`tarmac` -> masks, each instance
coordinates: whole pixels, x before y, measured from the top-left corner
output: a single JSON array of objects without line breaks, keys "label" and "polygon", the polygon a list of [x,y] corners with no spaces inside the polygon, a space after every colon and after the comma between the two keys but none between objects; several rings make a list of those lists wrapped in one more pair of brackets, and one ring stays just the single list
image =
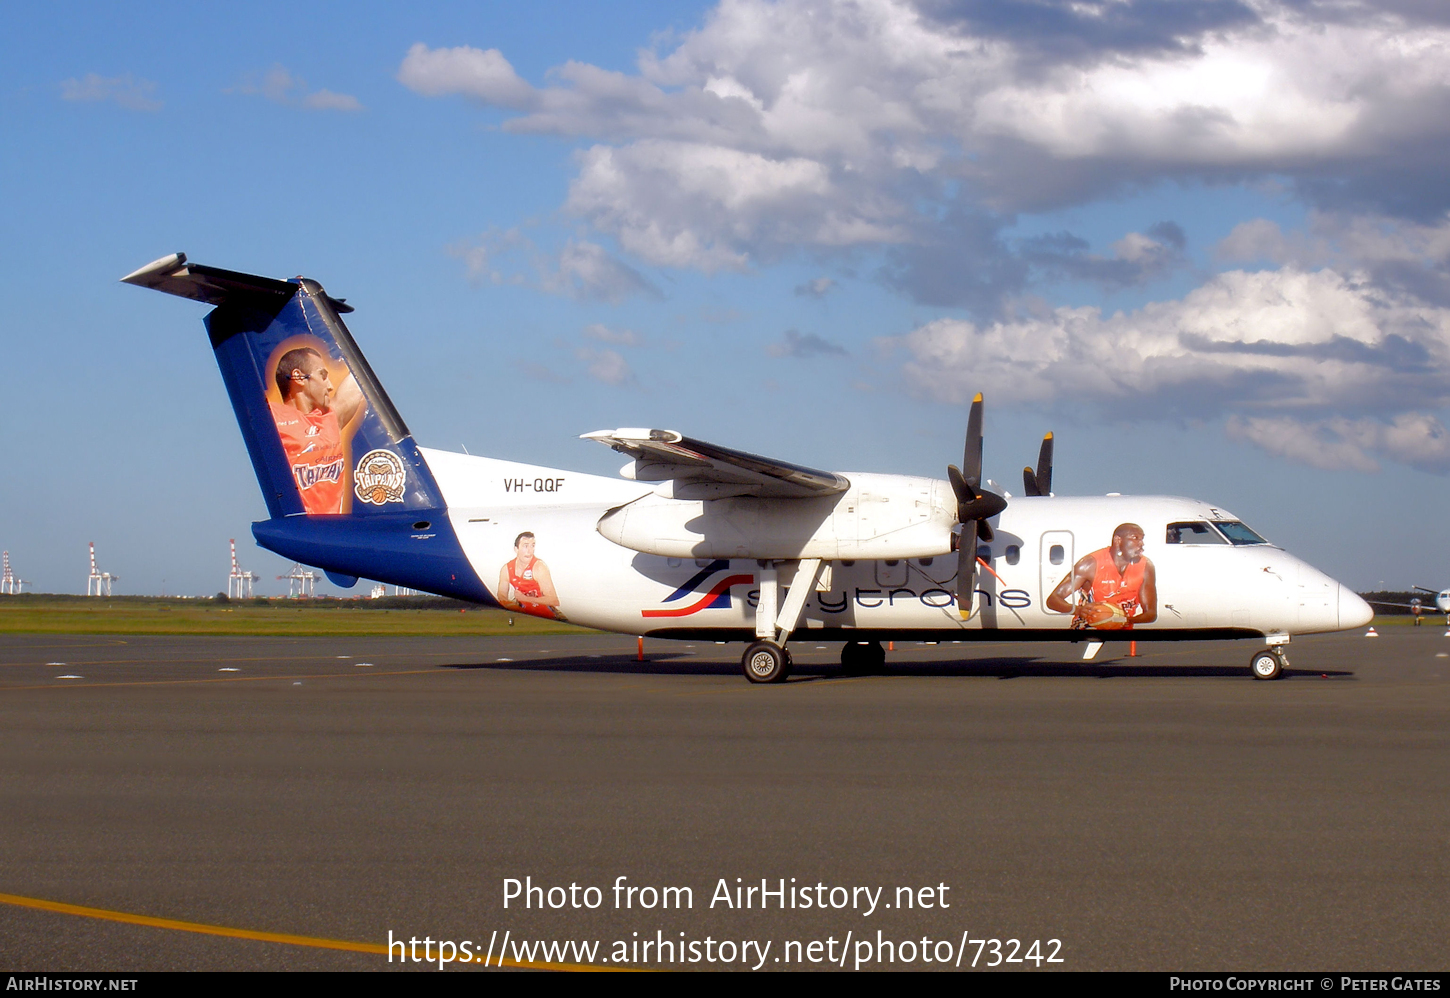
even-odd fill
[{"label": "tarmac", "polygon": [[[491,943],[598,941],[601,955],[644,941],[770,943],[761,969],[828,969],[862,941],[918,941],[874,969],[955,969],[921,957],[944,940],[985,968],[995,939],[1027,960],[1001,969],[1444,971],[1450,949],[1450,635],[1433,624],[1294,640],[1283,680],[1252,680],[1249,642],[1144,644],[1137,659],[1113,641],[1090,663],[1073,644],[897,644],[885,675],[841,676],[838,645],[796,641],[792,682],[754,687],[739,674],[740,646],[646,640],[646,662],[636,662],[633,637],[339,638],[5,636],[0,661],[0,968],[18,971],[228,969],[429,969],[386,947],[391,938]],[[754,966],[755,958],[692,963],[659,947],[625,964],[706,969]],[[534,952],[533,963],[581,964],[577,950]],[[662,887],[690,888],[690,907],[660,907]],[[734,895],[761,882],[780,895]]]}]

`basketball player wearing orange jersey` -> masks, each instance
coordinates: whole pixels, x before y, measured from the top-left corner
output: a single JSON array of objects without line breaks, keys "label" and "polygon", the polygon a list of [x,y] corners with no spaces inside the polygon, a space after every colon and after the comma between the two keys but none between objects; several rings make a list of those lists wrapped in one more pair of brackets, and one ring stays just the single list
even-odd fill
[{"label": "basketball player wearing orange jersey", "polygon": [[335,390],[322,356],[313,348],[298,348],[281,356],[274,376],[283,402],[270,404],[276,426],[306,513],[341,513],[347,476],[340,431],[358,411],[363,399],[361,391],[350,372]]},{"label": "basketball player wearing orange jersey", "polygon": [[517,536],[514,544],[515,558],[501,568],[497,593],[500,604],[506,608],[550,619],[565,620],[564,614],[558,609],[559,600],[547,565],[535,556],[536,538],[532,532],[524,531]]},{"label": "basketball player wearing orange jersey", "polygon": [[[1150,623],[1157,619],[1156,573],[1152,561],[1144,556],[1144,531],[1135,523],[1122,523],[1114,530],[1110,547],[1095,551],[1078,560],[1071,571],[1047,598],[1046,605],[1050,610],[1073,614],[1071,628],[1130,629],[1137,625]],[[1070,598],[1078,592],[1083,599],[1074,605]]]}]

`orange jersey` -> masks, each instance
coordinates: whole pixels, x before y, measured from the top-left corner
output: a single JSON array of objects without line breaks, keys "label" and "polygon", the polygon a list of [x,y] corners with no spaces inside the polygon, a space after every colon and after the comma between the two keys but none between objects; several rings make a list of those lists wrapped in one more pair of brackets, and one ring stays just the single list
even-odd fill
[{"label": "orange jersey", "polygon": [[330,410],[317,410],[304,414],[291,405],[271,403],[273,417],[306,513],[341,513],[344,492],[345,462],[336,414]]},{"label": "orange jersey", "polygon": [[1119,573],[1110,548],[1104,548],[1092,553],[1095,567],[1090,599],[1094,602],[1114,604],[1121,607],[1130,620],[1138,604],[1148,560],[1142,558],[1128,565],[1124,572]]}]

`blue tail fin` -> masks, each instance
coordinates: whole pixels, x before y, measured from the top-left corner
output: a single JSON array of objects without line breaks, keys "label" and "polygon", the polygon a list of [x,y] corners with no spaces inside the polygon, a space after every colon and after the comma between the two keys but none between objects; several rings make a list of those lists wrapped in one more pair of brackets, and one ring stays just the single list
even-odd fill
[{"label": "blue tail fin", "polygon": [[307,278],[282,281],[191,264],[178,252],[127,275],[122,281],[215,305],[205,324],[271,519],[253,526],[258,543],[288,557],[324,568],[341,584],[362,576],[417,588],[490,601],[467,562],[448,524],[440,490],[412,437],[339,315],[353,310]]}]

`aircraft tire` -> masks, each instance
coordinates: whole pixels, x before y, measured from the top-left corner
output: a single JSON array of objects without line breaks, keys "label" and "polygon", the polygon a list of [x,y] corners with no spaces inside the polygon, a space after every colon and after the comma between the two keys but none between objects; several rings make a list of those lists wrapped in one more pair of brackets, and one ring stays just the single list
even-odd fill
[{"label": "aircraft tire", "polygon": [[859,642],[846,642],[843,646],[841,652],[841,664],[843,672],[848,675],[859,675],[865,672],[867,663],[865,652],[867,646]]},{"label": "aircraft tire", "polygon": [[1251,672],[1256,680],[1274,680],[1280,678],[1284,663],[1280,656],[1273,651],[1265,649],[1255,653],[1251,658],[1250,665]]},{"label": "aircraft tire", "polygon": [[886,652],[879,641],[871,641],[864,646],[864,660],[868,670],[874,673],[884,673],[886,669]]},{"label": "aircraft tire", "polygon": [[742,670],[748,681],[759,684],[783,682],[790,671],[791,660],[788,653],[773,641],[761,640],[748,645],[742,657]]}]

